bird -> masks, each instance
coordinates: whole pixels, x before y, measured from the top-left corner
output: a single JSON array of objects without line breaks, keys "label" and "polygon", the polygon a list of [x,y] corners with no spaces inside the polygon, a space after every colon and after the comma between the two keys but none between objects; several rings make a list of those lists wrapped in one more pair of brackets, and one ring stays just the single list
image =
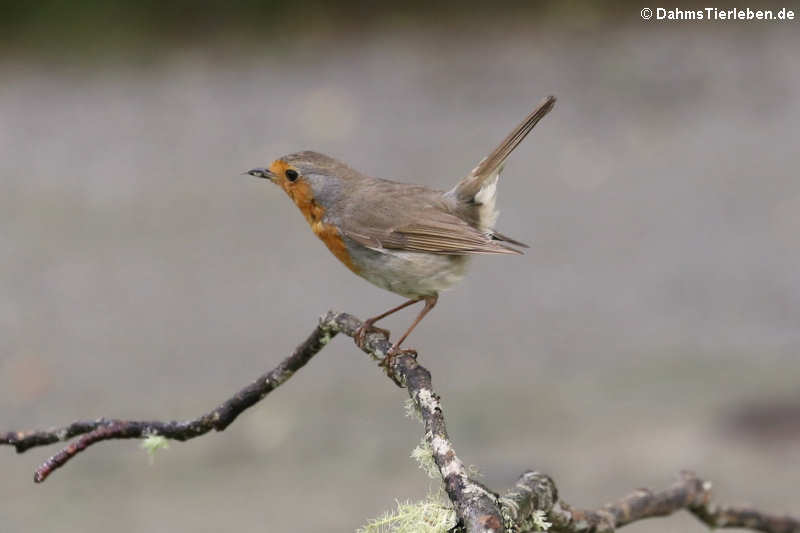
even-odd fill
[{"label": "bird", "polygon": [[390,332],[374,325],[380,320],[418,302],[424,302],[424,306],[404,334],[393,343],[383,359],[383,364],[390,373],[392,358],[400,354],[416,355],[416,351],[401,349],[403,342],[437,303],[440,292],[451,287],[464,277],[471,257],[475,255],[521,255],[527,245],[497,231],[495,225],[497,219],[496,198],[498,180],[508,157],[542,118],[553,109],[556,97],[548,96],[454,187],[445,191],[365,175],[333,157],[313,151],[301,151],[280,157],[266,167],[254,168],[242,174],[266,179],[282,188],[300,210],[314,233],[338,260],[354,273],[377,286],[407,298],[405,302],[363,322],[354,335],[355,344],[363,349],[367,333],[380,332],[389,338]]}]

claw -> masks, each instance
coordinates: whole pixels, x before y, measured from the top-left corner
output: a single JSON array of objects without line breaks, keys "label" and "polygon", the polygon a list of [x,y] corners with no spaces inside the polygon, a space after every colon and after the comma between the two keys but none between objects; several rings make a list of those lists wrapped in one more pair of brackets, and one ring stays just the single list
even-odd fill
[{"label": "claw", "polygon": [[378,333],[384,335],[388,341],[390,337],[390,331],[386,329],[374,326],[371,321],[368,320],[363,322],[362,326],[358,328],[358,329],[353,337],[355,343],[359,348],[363,349],[365,348],[366,336],[369,333]]},{"label": "claw", "polygon": [[396,344],[391,347],[389,351],[379,364],[379,365],[385,369],[387,375],[397,386],[402,388],[403,384],[394,371],[393,367],[395,358],[402,355],[407,355],[414,358],[415,361],[418,355],[416,350],[412,349],[399,349],[398,345]]}]

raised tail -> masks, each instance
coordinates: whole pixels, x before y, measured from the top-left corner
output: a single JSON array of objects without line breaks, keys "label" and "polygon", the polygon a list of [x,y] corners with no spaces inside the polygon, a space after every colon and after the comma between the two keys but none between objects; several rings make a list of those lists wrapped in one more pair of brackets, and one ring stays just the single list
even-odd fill
[{"label": "raised tail", "polygon": [[458,183],[450,193],[460,201],[474,203],[484,187],[493,185],[507,158],[522,141],[539,121],[553,108],[556,100],[555,96],[548,96],[487,156],[472,170],[470,174]]}]

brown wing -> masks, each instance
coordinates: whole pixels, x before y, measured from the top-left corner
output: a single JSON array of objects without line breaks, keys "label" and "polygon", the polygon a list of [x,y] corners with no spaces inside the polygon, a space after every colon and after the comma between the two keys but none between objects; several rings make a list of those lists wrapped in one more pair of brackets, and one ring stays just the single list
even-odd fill
[{"label": "brown wing", "polygon": [[487,254],[522,254],[522,252],[493,239],[491,235],[486,235],[454,215],[433,207],[420,210],[416,220],[404,222],[399,215],[396,224],[387,224],[382,230],[373,217],[372,224],[360,224],[341,228],[344,234],[362,245],[376,250],[385,249],[452,255]]}]

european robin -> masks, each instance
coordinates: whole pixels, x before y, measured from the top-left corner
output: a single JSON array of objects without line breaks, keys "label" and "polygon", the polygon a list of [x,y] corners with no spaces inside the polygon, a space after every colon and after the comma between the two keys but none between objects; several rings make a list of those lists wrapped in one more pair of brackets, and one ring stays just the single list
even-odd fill
[{"label": "european robin", "polygon": [[389,332],[373,327],[377,321],[422,300],[424,307],[408,329],[392,346],[383,363],[389,369],[392,356],[414,350],[400,350],[403,341],[436,304],[439,292],[452,286],[464,276],[470,257],[477,254],[523,254],[517,247],[528,247],[494,229],[498,213],[495,207],[497,183],[506,159],[534,127],[554,106],[556,98],[549,95],[487,156],[463,179],[447,191],[367,176],[329,156],[311,151],[304,151],[284,156],[274,161],[268,168],[253,168],[246,174],[267,179],[281,187],[299,208],[314,232],[337,258],[354,273],[380,287],[408,298],[404,303],[365,321],[355,336],[356,344],[362,348],[367,331]]}]

